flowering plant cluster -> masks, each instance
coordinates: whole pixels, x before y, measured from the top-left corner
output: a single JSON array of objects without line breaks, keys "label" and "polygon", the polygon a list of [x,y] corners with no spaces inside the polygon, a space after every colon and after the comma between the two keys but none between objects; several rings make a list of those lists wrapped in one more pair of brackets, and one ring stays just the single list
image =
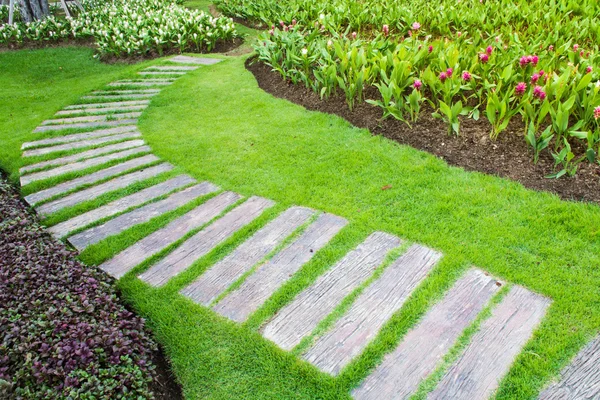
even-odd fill
[{"label": "flowering plant cluster", "polygon": [[[423,103],[428,103],[434,110],[434,116],[446,121],[450,134],[459,134],[461,119],[486,117],[491,125],[490,136],[494,139],[507,128],[511,120],[519,117],[524,123],[524,138],[531,147],[535,163],[543,150],[550,151],[556,161],[557,170],[553,176],[573,175],[581,161],[597,162],[600,149],[600,82],[595,67],[600,61],[598,42],[590,40],[599,32],[590,32],[584,45],[572,45],[572,39],[555,36],[534,42],[522,42],[516,32],[507,35],[460,32],[441,37],[428,32],[423,21],[410,20],[394,33],[390,24],[384,24],[378,29],[368,29],[362,32],[351,30],[356,23],[337,15],[321,13],[312,23],[302,24],[302,17],[294,18],[292,23],[281,21],[260,37],[256,49],[260,59],[293,83],[301,83],[326,97],[338,91],[344,93],[351,108],[356,101],[362,101],[365,86],[376,86],[382,98],[367,101],[382,108],[385,117],[391,116],[410,124],[417,119]],[[339,29],[340,20],[350,24],[344,29]],[[523,36],[534,35],[526,29]]]},{"label": "flowering plant cluster", "polygon": [[75,259],[75,255],[47,234],[27,211],[17,194],[4,180],[0,179],[0,255],[0,363],[0,398],[43,399],[152,399],[150,384],[155,377],[155,368],[151,360],[156,346],[144,327],[144,321],[130,312],[118,301],[115,291],[101,271],[83,265]]},{"label": "flowering plant cluster", "polygon": [[219,41],[229,41],[238,36],[235,26],[230,18],[220,17],[216,18],[206,13],[187,9],[177,4],[162,0],[114,0],[107,2],[85,2],[85,10],[75,18],[60,19],[53,17],[31,23],[19,23],[0,26],[0,44],[19,44],[30,42],[92,39],[96,42],[100,56],[114,56],[161,55],[174,52],[196,52],[211,51]]}]

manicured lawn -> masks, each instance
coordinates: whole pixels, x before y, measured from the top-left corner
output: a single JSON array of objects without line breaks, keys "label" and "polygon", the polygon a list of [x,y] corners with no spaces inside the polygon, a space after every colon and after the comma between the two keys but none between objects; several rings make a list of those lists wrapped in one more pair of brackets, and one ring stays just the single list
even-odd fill
[{"label": "manicured lawn", "polygon": [[[508,282],[519,284],[552,298],[553,304],[546,318],[500,387],[498,399],[534,398],[540,389],[600,327],[600,209],[597,205],[563,202],[553,195],[527,190],[513,182],[450,167],[435,157],[354,128],[338,117],[312,112],[262,92],[249,72],[244,69],[244,58],[239,57],[189,73],[155,97],[140,121],[140,129],[156,155],[200,180],[206,180],[245,195],[260,195],[276,201],[278,205],[160,289],[151,289],[134,277],[150,264],[146,262],[118,282],[124,296],[146,319],[167,351],[188,398],[270,398],[344,398],[400,340],[402,336],[467,267],[475,265]],[[263,339],[257,331],[262,323],[375,229],[432,247],[445,254],[443,260],[370,346],[335,379]],[[185,299],[177,292],[286,207],[293,204],[307,206],[348,218],[350,225],[241,326]],[[129,78],[140,66],[105,66],[91,59],[90,49],[53,49],[0,54],[0,63],[8,72],[1,75],[0,116],[1,135],[0,164],[17,180],[21,142],[38,138],[29,132],[64,105],[75,103],[80,95],[118,78]],[[99,263],[194,206],[190,205],[86,249],[81,258],[88,263]],[[53,217],[50,223],[57,223],[82,211],[81,207]],[[98,199],[98,205],[111,199]]]}]

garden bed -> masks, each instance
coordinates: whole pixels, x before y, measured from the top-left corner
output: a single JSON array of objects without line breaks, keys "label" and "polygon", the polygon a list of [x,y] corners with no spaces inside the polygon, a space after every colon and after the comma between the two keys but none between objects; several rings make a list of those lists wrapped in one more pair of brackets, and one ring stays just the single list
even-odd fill
[{"label": "garden bed", "polygon": [[[524,125],[512,120],[507,130],[494,141],[489,136],[491,128],[489,123],[484,117],[478,121],[468,118],[461,118],[461,136],[449,136],[446,123],[431,116],[432,110],[424,107],[418,121],[410,127],[405,123],[392,118],[382,119],[381,109],[365,102],[356,102],[354,109],[350,110],[343,95],[334,95],[327,99],[321,99],[319,95],[301,85],[295,85],[282,79],[281,75],[253,57],[246,64],[248,70],[253,73],[261,89],[277,97],[286,99],[311,110],[334,114],[344,118],[357,127],[369,129],[373,134],[381,135],[400,143],[430,152],[451,164],[472,171],[478,171],[514,180],[532,189],[552,192],[567,200],[576,200],[600,203],[600,164],[581,163],[576,176],[551,179],[545,177],[554,171],[554,161],[549,153],[541,153],[538,164],[533,164],[531,150],[523,139]],[[371,99],[380,98],[378,90],[372,87],[365,90],[365,98]]]}]

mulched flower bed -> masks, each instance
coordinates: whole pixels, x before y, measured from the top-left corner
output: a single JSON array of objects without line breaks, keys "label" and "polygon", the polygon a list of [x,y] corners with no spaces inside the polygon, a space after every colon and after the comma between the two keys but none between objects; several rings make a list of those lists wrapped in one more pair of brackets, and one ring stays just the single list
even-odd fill
[{"label": "mulched flower bed", "polygon": [[[369,129],[372,133],[384,136],[399,143],[429,152],[443,159],[450,164],[472,171],[478,171],[518,181],[526,187],[537,190],[552,192],[564,199],[600,203],[600,166],[587,163],[581,163],[576,176],[551,179],[545,178],[554,171],[554,161],[548,151],[542,154],[538,163],[533,165],[531,152],[523,138],[524,125],[515,121],[493,142],[489,137],[491,126],[484,117],[477,121],[466,118],[462,119],[460,136],[448,136],[447,125],[431,116],[431,110],[424,107],[418,122],[410,127],[404,123],[392,118],[382,120],[382,112],[380,108],[364,102],[356,102],[354,109],[350,110],[343,95],[334,96],[322,100],[319,95],[301,85],[294,85],[282,79],[280,74],[252,57],[246,64],[247,69],[254,74],[260,88],[277,97],[287,99],[308,109],[337,115],[344,118],[357,127]],[[377,88],[366,88],[364,98],[373,99],[380,97]]]},{"label": "mulched flower bed", "polygon": [[181,392],[169,372],[166,361],[145,327],[143,319],[130,312],[119,300],[109,278],[100,270],[86,266],[75,259],[76,254],[54,239],[42,228],[35,217],[20,199],[18,193],[0,175],[0,399],[64,399],[83,398],[106,399],[182,399]]}]

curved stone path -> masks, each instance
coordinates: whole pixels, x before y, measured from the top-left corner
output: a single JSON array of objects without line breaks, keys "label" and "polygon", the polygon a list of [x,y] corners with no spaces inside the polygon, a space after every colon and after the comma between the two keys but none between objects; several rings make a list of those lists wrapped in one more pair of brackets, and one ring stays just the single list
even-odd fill
[{"label": "curved stone path", "polygon": [[[40,184],[44,188],[24,198],[44,217],[150,179],[157,180],[174,167],[152,154],[136,127],[137,119],[155,95],[186,73],[221,60],[177,55],[158,66],[152,66],[138,73],[138,78],[119,80],[81,98],[85,103],[66,107],[34,130],[46,137],[22,144],[23,156],[29,160],[21,170],[21,185]],[[408,244],[402,254],[390,260],[403,243],[401,239],[384,232],[374,232],[288,303],[260,329],[262,335],[285,350],[291,350],[309,340],[301,357],[322,371],[335,376],[356,360],[435,268],[442,256],[439,252],[417,244]],[[254,196],[247,199],[236,193],[222,190],[210,182],[199,182],[187,175],[177,175],[135,191],[52,226],[50,232],[66,240],[80,250],[195,201],[198,205],[103,263],[100,268],[118,279],[148,259],[176,243],[182,241],[137,277],[153,287],[163,286],[275,205],[272,200]],[[182,295],[234,321],[244,322],[349,224],[345,218],[294,205],[278,215],[181,291]],[[464,331],[471,326],[503,284],[480,270],[472,269],[467,271],[400,341],[352,394],[357,399],[408,399],[436,369]],[[461,399],[486,399],[493,393],[543,318],[551,301],[520,286],[512,286],[449,368],[428,398]],[[350,295],[354,300],[323,333],[316,330]]]}]

